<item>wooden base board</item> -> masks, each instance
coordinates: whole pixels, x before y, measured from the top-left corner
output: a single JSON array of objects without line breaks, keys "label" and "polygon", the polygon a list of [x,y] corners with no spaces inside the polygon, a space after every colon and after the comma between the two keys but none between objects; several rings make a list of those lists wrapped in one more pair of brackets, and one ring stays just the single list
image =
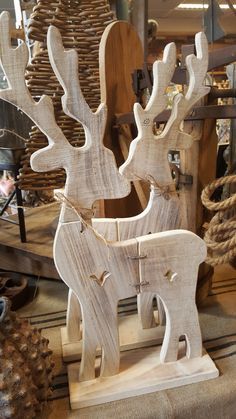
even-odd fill
[{"label": "wooden base board", "polygon": [[[214,363],[206,352],[201,358],[189,359],[182,357],[176,362],[161,364],[159,358],[161,347],[153,347],[124,352],[121,355],[120,373],[112,377],[100,378],[84,382],[78,382],[79,370],[79,363],[68,365],[68,375],[71,409],[77,409],[123,399],[181,386],[211,379],[218,377],[219,373]],[[183,356],[185,344],[182,341],[180,351]],[[99,364],[99,357],[97,361]]]},{"label": "wooden base board", "polygon": [[[165,326],[158,326],[154,328],[148,329],[142,329],[137,313],[131,315],[119,317],[119,326],[120,346],[120,350],[123,351],[139,348],[156,345],[162,343],[165,330]],[[82,351],[82,340],[75,342],[70,342],[67,335],[67,330],[64,326],[61,330],[62,349],[63,357],[64,362],[71,362],[75,361],[80,360]],[[156,310],[154,314],[157,324],[158,322],[158,312]],[[99,356],[99,350],[98,353]]]}]

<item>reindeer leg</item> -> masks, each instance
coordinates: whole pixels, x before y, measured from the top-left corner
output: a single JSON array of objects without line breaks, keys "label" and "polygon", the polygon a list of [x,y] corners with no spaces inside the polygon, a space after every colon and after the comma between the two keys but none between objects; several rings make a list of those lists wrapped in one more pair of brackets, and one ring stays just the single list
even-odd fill
[{"label": "reindeer leg", "polygon": [[158,317],[158,325],[162,326],[166,324],[166,319],[165,310],[161,300],[157,294],[156,299],[157,303]]},{"label": "reindeer leg", "polygon": [[142,328],[145,329],[156,327],[156,324],[153,313],[153,299],[155,295],[152,293],[148,292],[144,292],[144,293],[139,294],[137,298],[138,312],[140,320],[141,320]]},{"label": "reindeer leg", "polygon": [[186,340],[187,349],[186,352],[186,356],[189,358],[201,357],[202,355],[202,339],[198,313],[195,301],[194,299],[186,310],[189,314],[188,316],[185,316],[185,321],[183,331],[184,336],[185,334]]},{"label": "reindeer leg", "polygon": [[[167,302],[162,300],[163,304],[165,308],[166,318],[166,328],[163,342],[160,354],[160,361],[163,363],[168,362],[172,362],[176,361],[178,356],[179,342],[180,333],[179,330],[179,325],[182,321],[178,318],[181,314],[181,309],[183,312],[183,307],[178,307],[178,301],[174,300]],[[174,301],[174,308],[173,305],[173,301]]]},{"label": "reindeer leg", "polygon": [[[117,312],[117,302],[113,302],[110,304],[98,296],[103,291],[99,287],[97,290],[97,300],[93,300],[93,304],[90,305],[88,300],[85,300],[85,308],[82,304],[83,322],[83,341],[81,362],[79,380],[82,381],[90,380],[95,378],[95,365],[96,351],[99,346],[102,350],[100,376],[111,376],[119,373],[120,355]],[[109,304],[109,316],[106,308]],[[100,304],[103,300],[104,305]]]},{"label": "reindeer leg", "polygon": [[76,295],[72,290],[73,289],[69,289],[68,296],[68,305],[67,310],[66,321],[67,335],[69,342],[76,342],[80,340],[81,340],[82,336],[80,327],[81,319],[81,310],[79,301]]},{"label": "reindeer leg", "polygon": [[[88,302],[85,302],[85,311],[84,309],[84,305],[81,306],[82,310],[83,318],[83,330],[82,351],[80,368],[79,377],[79,381],[84,381],[91,380],[95,378],[95,367],[96,351],[99,346],[99,336],[96,323],[94,323],[94,314],[93,309]],[[97,314],[99,315],[99,311]]]},{"label": "reindeer leg", "polygon": [[116,304],[111,312],[109,318],[109,323],[106,319],[107,334],[104,330],[104,333],[102,351],[101,367],[100,376],[111,376],[119,373],[120,359],[119,333],[118,332],[117,309]]},{"label": "reindeer leg", "polygon": [[202,340],[200,327],[198,317],[198,313],[194,298],[188,297],[190,298],[180,298],[180,301],[188,301],[188,304],[182,303],[181,308],[176,300],[174,308],[172,303],[166,304],[166,329],[162,347],[160,356],[161,362],[171,362],[176,361],[178,357],[179,339],[181,336],[185,335],[186,339],[186,357],[191,358],[202,356]]}]

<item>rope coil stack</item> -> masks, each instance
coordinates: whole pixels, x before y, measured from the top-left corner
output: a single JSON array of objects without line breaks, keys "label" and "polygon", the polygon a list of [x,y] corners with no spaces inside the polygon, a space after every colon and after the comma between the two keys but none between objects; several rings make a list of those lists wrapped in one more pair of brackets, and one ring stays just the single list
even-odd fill
[{"label": "rope coil stack", "polygon": [[[61,104],[61,97],[64,93],[51,67],[48,56],[46,41],[48,27],[52,24],[60,30],[62,37],[64,48],[75,48],[78,53],[79,63],[79,75],[81,87],[86,100],[93,111],[97,109],[100,102],[99,63],[98,59],[100,39],[105,28],[113,19],[113,12],[111,12],[108,0],[38,0],[29,21],[28,30],[28,38],[36,41],[35,46],[36,52],[27,68],[26,77],[27,84],[33,97],[38,100],[41,95],[46,94],[52,98],[57,123],[72,146],[78,147],[84,144],[84,132],[82,126],[76,121],[64,114]],[[47,145],[47,140],[37,127],[33,126],[28,140],[25,154],[22,160],[22,169],[20,170],[19,185],[22,189],[28,190],[53,189],[61,188],[65,181],[65,175],[63,170],[53,171],[46,173],[34,173],[30,167],[30,157],[33,152]]]},{"label": "rope coil stack", "polygon": [[236,265],[236,194],[234,194],[230,197],[219,202],[214,202],[210,199],[214,191],[219,187],[228,184],[236,183],[236,175],[229,175],[215,180],[204,189],[201,197],[203,205],[210,211],[216,211],[216,213],[211,220],[204,237],[208,250],[208,255],[206,262],[213,266],[221,264],[229,263],[234,266]]}]

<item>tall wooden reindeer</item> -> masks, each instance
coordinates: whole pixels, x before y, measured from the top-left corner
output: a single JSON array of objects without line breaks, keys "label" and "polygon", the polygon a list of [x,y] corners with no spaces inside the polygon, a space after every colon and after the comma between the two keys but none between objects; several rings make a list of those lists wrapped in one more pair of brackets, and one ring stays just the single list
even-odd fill
[{"label": "tall wooden reindeer", "polygon": [[[47,137],[49,145],[44,150],[34,154],[34,169],[41,171],[49,171],[59,167],[64,167],[66,172],[65,195],[79,207],[91,210],[94,202],[98,199],[107,199],[120,198],[128,195],[130,191],[130,184],[118,171],[113,153],[103,145],[103,138],[105,127],[107,110],[105,104],[101,104],[95,114],[91,111],[81,92],[77,75],[78,69],[78,59],[75,51],[70,51],[64,58],[63,63],[71,66],[69,74],[67,68],[64,75],[65,79],[59,79],[67,88],[63,102],[64,111],[69,115],[74,114],[75,120],[79,109],[84,109],[80,114],[80,120],[84,127],[86,141],[84,146],[78,149],[73,148],[68,142],[55,120],[52,101],[48,96],[42,96],[38,103],[32,99],[24,81],[25,69],[29,59],[28,50],[24,42],[16,49],[11,48],[9,33],[9,17],[7,12],[1,13],[0,38],[1,60],[7,79],[9,88],[1,91],[1,98],[14,104],[25,112]],[[77,299],[70,289],[68,301],[68,327],[71,338],[80,339],[80,309]],[[59,34],[55,29],[54,34],[53,46],[49,51],[56,48],[58,54],[64,54],[62,42]],[[61,220],[68,221],[76,216],[72,209],[62,207]],[[80,92],[78,96],[73,93]],[[76,315],[76,321],[72,320]],[[73,104],[74,100],[78,102]]]},{"label": "tall wooden reindeer", "polygon": [[[154,62],[153,75],[154,83],[151,97],[145,109],[136,103],[134,107],[135,118],[138,129],[138,136],[131,144],[128,159],[120,169],[130,180],[142,179],[147,180],[151,186],[150,200],[147,207],[139,216],[120,219],[92,219],[92,225],[109,240],[124,240],[143,235],[176,228],[187,227],[185,213],[180,201],[171,172],[168,160],[168,150],[173,149],[179,150],[190,148],[193,142],[192,136],[180,130],[180,124],[193,105],[210,90],[203,85],[207,69],[208,55],[207,41],[203,33],[198,33],[196,37],[196,44],[197,56],[193,55],[187,57],[186,64],[189,74],[189,86],[185,96],[181,94],[177,95],[174,101],[171,116],[165,129],[158,138],[153,135],[153,119],[167,107],[166,89],[170,82],[175,68],[176,58],[176,49],[174,43],[167,45],[164,51],[163,60]],[[77,69],[76,58],[68,55],[63,49],[61,41],[57,36],[57,41],[49,44],[49,53],[52,66],[65,92],[63,100],[63,108],[66,113],[83,123],[78,105],[73,95],[69,73],[66,69],[69,65]],[[70,291],[68,302],[67,321],[67,336],[70,341],[77,341],[81,338],[78,301],[75,295]],[[138,306],[143,328],[149,328],[156,325],[154,320],[152,304],[154,296],[148,293],[138,297]],[[159,312],[159,320],[162,319],[162,307],[157,297]]]},{"label": "tall wooden reindeer", "polygon": [[[149,291],[160,296],[166,311],[167,324],[160,357],[163,362],[176,360],[178,355],[178,344],[180,336],[186,335],[187,351],[186,355],[191,358],[200,357],[202,352],[201,336],[195,300],[195,291],[199,264],[206,258],[206,247],[203,241],[193,233],[182,230],[158,233],[123,241],[108,242],[90,225],[92,213],[88,211],[95,199],[117,196],[117,189],[120,196],[128,193],[129,185],[117,172],[113,154],[103,146],[102,140],[106,116],[106,109],[104,105],[100,106],[96,113],[92,113],[85,101],[80,88],[77,69],[78,61],[75,51],[71,51],[60,53],[61,41],[59,31],[53,27],[49,28],[48,39],[49,54],[57,61],[56,73],[65,90],[63,103],[64,111],[83,124],[86,134],[86,144],[80,148],[75,148],[70,145],[55,121],[53,108],[50,98],[43,96],[37,103],[32,99],[24,82],[24,73],[28,58],[28,54],[25,43],[16,48],[11,48],[9,36],[9,14],[3,13],[0,18],[0,41],[1,63],[8,80],[8,89],[0,90],[0,97],[10,102],[24,111],[47,136],[50,145],[32,154],[31,164],[34,170],[45,171],[61,168],[65,169],[67,177],[59,223],[54,242],[54,258],[59,274],[76,296],[81,304],[83,323],[83,347],[80,374],[80,381],[93,379],[95,375],[95,359],[97,346],[102,349],[100,376],[108,376],[116,374],[119,370],[119,340],[117,322],[117,305],[119,300]],[[75,178],[79,173],[80,181],[76,185]]]}]

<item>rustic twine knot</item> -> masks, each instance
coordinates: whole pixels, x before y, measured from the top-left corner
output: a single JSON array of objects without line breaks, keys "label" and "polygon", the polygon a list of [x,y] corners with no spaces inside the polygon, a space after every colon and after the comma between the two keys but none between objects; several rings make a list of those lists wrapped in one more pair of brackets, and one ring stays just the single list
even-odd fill
[{"label": "rustic twine knot", "polygon": [[171,194],[176,194],[176,190],[175,185],[176,184],[172,183],[164,185],[160,185],[156,180],[151,174],[147,174],[144,178],[141,177],[136,174],[133,175],[138,179],[138,180],[149,183],[154,189],[157,196],[162,196],[165,200],[169,200]]},{"label": "rustic twine knot", "polygon": [[169,195],[177,193],[176,192],[176,189],[174,184],[172,183],[165,185],[160,185],[152,175],[148,174],[146,176],[146,180],[154,187],[157,193],[157,195],[162,196],[165,200],[169,200],[171,196]]},{"label": "rustic twine knot", "polygon": [[210,222],[207,226],[207,230],[204,237],[208,250],[208,255],[206,262],[213,266],[228,263],[234,264],[236,259],[236,194],[234,194],[230,197],[219,202],[214,202],[210,199],[214,191],[219,187],[228,184],[236,183],[236,175],[231,175],[217,179],[207,186],[202,192],[201,199],[204,206],[211,211],[216,211],[216,214],[212,218]]},{"label": "rustic twine knot", "polygon": [[107,247],[108,251],[108,260],[109,258],[109,249],[108,242],[105,237],[100,234],[91,224],[91,220],[94,216],[94,211],[93,209],[85,208],[81,207],[74,203],[69,199],[61,192],[57,192],[55,195],[59,202],[64,203],[67,207],[68,208],[72,209],[76,214],[81,224],[81,233],[87,228],[93,231],[94,235],[100,240],[104,242]]},{"label": "rustic twine knot", "polygon": [[92,217],[94,216],[94,212],[93,209],[92,209],[81,207],[80,206],[69,199],[61,192],[58,192],[55,194],[56,200],[57,198],[59,202],[67,204],[66,205],[66,206],[74,211],[78,217],[82,225],[82,227],[87,227],[88,223],[90,222]]}]

